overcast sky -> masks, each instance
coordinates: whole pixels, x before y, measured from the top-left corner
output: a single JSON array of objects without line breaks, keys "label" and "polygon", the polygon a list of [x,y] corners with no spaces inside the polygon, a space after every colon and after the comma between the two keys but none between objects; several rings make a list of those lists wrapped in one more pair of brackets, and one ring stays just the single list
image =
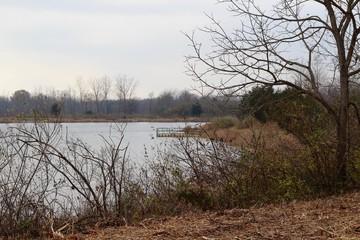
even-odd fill
[{"label": "overcast sky", "polygon": [[105,75],[112,77],[117,74],[126,75],[140,82],[137,91],[137,97],[146,97],[152,92],[156,95],[164,90],[175,89],[181,90],[190,87],[191,79],[184,74],[185,69],[184,56],[190,52],[187,39],[181,32],[191,33],[192,29],[211,23],[204,13],[212,13],[219,17],[226,13],[224,5],[216,4],[216,0],[37,0],[0,0],[0,95],[11,95],[15,90],[24,89],[30,92],[41,91],[46,93],[49,89],[64,90],[70,88],[76,88],[76,80],[79,76],[86,81],[92,78],[101,77]]}]

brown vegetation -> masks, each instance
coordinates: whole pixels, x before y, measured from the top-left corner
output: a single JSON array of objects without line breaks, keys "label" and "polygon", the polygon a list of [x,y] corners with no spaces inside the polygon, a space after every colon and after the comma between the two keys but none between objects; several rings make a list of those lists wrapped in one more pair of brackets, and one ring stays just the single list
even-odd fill
[{"label": "brown vegetation", "polygon": [[[38,225],[25,228],[14,217],[13,222],[19,226],[16,231],[8,223],[3,226],[8,236],[37,236],[29,230],[45,230],[37,233],[43,238],[49,237],[57,239],[238,239],[354,239],[359,238],[360,221],[358,217],[360,206],[360,194],[356,192],[338,197],[323,197],[357,188],[352,184],[338,188],[331,186],[331,167],[328,163],[330,154],[323,146],[323,142],[315,141],[312,146],[307,146],[299,142],[295,136],[286,132],[273,123],[261,124],[255,121],[245,127],[235,120],[234,124],[222,124],[229,126],[220,128],[214,124],[203,126],[204,134],[211,142],[198,137],[174,139],[165,152],[159,152],[159,157],[148,161],[149,165],[142,169],[139,176],[130,175],[134,172],[130,165],[126,165],[125,152],[120,159],[117,153],[108,160],[104,159],[111,148],[121,150],[120,144],[115,146],[111,139],[105,142],[105,147],[100,156],[83,154],[91,151],[79,142],[75,142],[80,149],[73,149],[70,155],[62,155],[50,146],[41,147],[41,142],[33,142],[24,137],[39,139],[44,135],[34,136],[32,130],[20,128],[21,134],[16,136],[34,150],[40,149],[42,155],[32,152],[32,162],[36,156],[49,156],[61,157],[62,167],[69,172],[68,176],[79,174],[84,177],[77,179],[69,179],[76,190],[82,194],[87,188],[80,187],[89,181],[78,168],[73,169],[71,164],[74,160],[83,165],[82,158],[91,159],[95,163],[118,165],[121,174],[113,174],[115,182],[110,179],[102,185],[93,185],[93,197],[85,198],[76,216],[72,218],[70,212],[65,220],[51,215],[43,214]],[[45,125],[35,124],[35,132],[48,131]],[[16,212],[21,213],[26,206],[20,204]],[[102,167],[102,174],[107,174],[107,167]],[[57,224],[48,224],[49,220],[57,220]],[[109,192],[105,192],[105,188],[99,186],[110,186]],[[32,223],[29,217],[25,216],[26,223]],[[80,153],[81,157],[72,159],[71,157]],[[113,198],[103,198],[114,192]],[[225,118],[218,121],[222,122],[232,122]],[[318,199],[308,202],[302,202],[307,199]],[[49,158],[49,163],[54,165],[53,159]],[[117,181],[122,185],[116,188]],[[96,195],[101,191],[106,194]],[[25,158],[24,163],[30,163]]]},{"label": "brown vegetation", "polygon": [[[282,129],[275,123],[267,123],[263,124],[256,122],[250,127],[242,128],[235,127],[229,128],[220,128],[216,127],[212,124],[208,124],[203,126],[204,133],[203,136],[211,139],[223,141],[231,144],[235,146],[245,147],[251,145],[250,143],[255,140],[260,140],[266,143],[264,146],[269,149],[278,148],[286,144],[288,145],[300,147],[300,143],[292,134],[288,133]],[[254,139],[255,136],[258,139]]]},{"label": "brown vegetation", "polygon": [[[140,222],[133,225],[103,229],[93,229],[79,235],[72,235],[70,239],[167,239],[250,239],[360,239],[360,195],[357,191],[347,194],[308,201],[298,201],[294,200],[289,203],[281,203],[264,205],[260,202],[255,203],[252,207],[203,212],[198,210],[193,212],[189,211],[176,217],[160,217],[146,218]],[[256,123],[250,128],[234,128],[222,129],[209,125],[204,126],[205,136],[217,141],[227,142],[237,146],[252,146],[254,151],[260,150],[270,152],[284,151],[284,147],[291,147],[291,151],[303,147],[294,136],[283,131],[274,123],[262,124]]]},{"label": "brown vegetation", "polygon": [[68,236],[67,239],[87,239],[91,240],[110,239],[199,239],[205,240],[216,239],[328,239],[360,239],[360,194],[356,192],[338,197],[332,197],[324,199],[319,199],[308,202],[294,202],[282,205],[271,205],[263,207],[254,207],[247,209],[235,209],[217,212],[195,213],[190,213],[177,217],[162,217],[145,219],[140,223],[133,226],[125,226],[113,228],[87,230],[86,233]]}]

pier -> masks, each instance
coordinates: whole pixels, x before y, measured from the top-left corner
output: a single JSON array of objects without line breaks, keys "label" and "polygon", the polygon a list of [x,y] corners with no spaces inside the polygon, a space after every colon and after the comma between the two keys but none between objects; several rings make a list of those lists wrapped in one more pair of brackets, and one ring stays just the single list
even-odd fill
[{"label": "pier", "polygon": [[199,131],[198,129],[186,128],[157,128],[156,131],[156,137],[186,137],[191,136],[198,135]]}]

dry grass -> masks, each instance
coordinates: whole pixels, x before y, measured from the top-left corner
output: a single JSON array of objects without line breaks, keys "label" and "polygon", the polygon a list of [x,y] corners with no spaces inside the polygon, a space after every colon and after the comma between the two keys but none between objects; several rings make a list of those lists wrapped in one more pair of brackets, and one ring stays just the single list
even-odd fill
[{"label": "dry grass", "polygon": [[196,213],[191,213],[178,217],[168,217],[147,219],[134,226],[126,226],[114,228],[90,230],[82,234],[67,236],[67,240],[84,239],[94,240],[107,239],[122,239],[126,240],[145,239],[200,239],[204,240],[215,239],[319,239],[360,239],[360,193],[356,192],[341,196],[315,200],[308,202],[294,202],[284,205],[272,205],[259,208],[255,207],[248,209],[236,209],[220,212]]},{"label": "dry grass", "polygon": [[268,149],[273,149],[286,146],[297,147],[301,147],[301,145],[297,139],[291,134],[287,133],[279,127],[274,123],[268,123],[264,124],[256,123],[250,128],[243,128],[239,129],[235,127],[228,129],[219,129],[211,125],[205,125],[203,130],[207,133],[202,136],[212,138],[216,140],[221,140],[232,144],[236,146],[246,147],[253,145],[254,142],[260,143],[264,143],[264,147]]}]

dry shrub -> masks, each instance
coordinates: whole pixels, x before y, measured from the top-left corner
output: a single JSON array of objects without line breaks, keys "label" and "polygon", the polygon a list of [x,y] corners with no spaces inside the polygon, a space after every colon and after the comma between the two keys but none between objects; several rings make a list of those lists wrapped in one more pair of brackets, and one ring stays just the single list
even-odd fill
[{"label": "dry shrub", "polygon": [[239,121],[236,117],[230,116],[224,116],[226,117],[221,117],[213,119],[211,124],[218,128],[223,129],[228,129],[237,125],[238,123],[239,125]]},{"label": "dry shrub", "polygon": [[37,122],[33,124],[15,124],[9,127],[8,131],[0,135],[1,152],[0,177],[0,235],[7,237],[38,237],[50,235],[59,236],[91,226],[105,226],[131,223],[139,207],[136,199],[139,195],[133,167],[127,155],[127,147],[122,144],[124,126],[115,125],[108,131],[116,131],[115,137],[102,137],[103,145],[97,150],[93,149],[80,139],[69,137],[63,133],[61,125],[57,123]]},{"label": "dry shrub", "polygon": [[308,136],[308,145],[304,144],[291,134],[286,133],[274,124],[260,124],[256,123],[253,128],[233,130],[225,129],[219,129],[209,126],[205,126],[202,138],[181,138],[170,144],[171,148],[156,165],[152,170],[157,177],[152,188],[156,190],[156,196],[170,201],[165,204],[161,200],[161,205],[173,210],[181,202],[205,210],[253,206],[251,205],[288,201],[294,199],[305,198],[328,194],[338,190],[336,183],[336,171],[335,160],[336,154],[332,138],[328,136],[326,131],[317,131]]}]

